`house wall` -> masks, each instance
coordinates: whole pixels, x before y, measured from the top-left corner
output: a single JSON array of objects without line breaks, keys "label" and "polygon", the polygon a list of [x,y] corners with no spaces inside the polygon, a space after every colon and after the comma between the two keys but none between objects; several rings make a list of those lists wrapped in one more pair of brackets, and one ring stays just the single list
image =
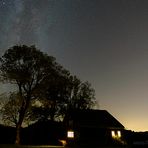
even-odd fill
[{"label": "house wall", "polygon": [[[123,129],[114,129],[100,128],[96,128],[80,127],[82,128],[77,128],[73,129],[74,133],[74,138],[72,139],[68,139],[68,144],[70,141],[70,144],[87,145],[122,145],[124,144],[123,133],[124,133]],[[112,137],[111,131],[121,131],[121,133],[122,137]]]}]

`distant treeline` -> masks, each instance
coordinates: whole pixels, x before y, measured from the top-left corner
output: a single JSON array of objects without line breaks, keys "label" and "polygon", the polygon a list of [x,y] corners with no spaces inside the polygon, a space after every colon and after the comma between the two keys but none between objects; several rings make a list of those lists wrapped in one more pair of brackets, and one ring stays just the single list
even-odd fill
[{"label": "distant treeline", "polygon": [[[62,122],[47,121],[45,122],[39,122],[29,126],[30,127],[22,128],[21,131],[21,144],[26,145],[40,145],[44,144],[49,145],[61,145],[59,139],[63,138],[65,133],[63,132],[65,131],[63,128]],[[14,144],[16,133],[15,128],[6,126],[0,125],[0,130],[1,134],[0,135],[0,144]]]},{"label": "distant treeline", "polygon": [[127,144],[132,145],[136,145],[134,146],[139,145],[145,145],[146,144],[147,146],[148,142],[147,144],[148,140],[148,132],[147,131],[145,132],[136,132],[129,130],[125,130],[125,139],[127,142]]}]

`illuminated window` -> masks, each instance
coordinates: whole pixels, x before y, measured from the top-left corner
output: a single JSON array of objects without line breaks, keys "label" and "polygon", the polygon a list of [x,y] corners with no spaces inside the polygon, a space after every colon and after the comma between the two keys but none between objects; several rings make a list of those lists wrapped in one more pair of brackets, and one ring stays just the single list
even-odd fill
[{"label": "illuminated window", "polygon": [[67,133],[67,137],[70,138],[74,138],[74,131],[68,131]]},{"label": "illuminated window", "polygon": [[111,134],[112,138],[121,138],[121,131],[111,131]]},{"label": "illuminated window", "polygon": [[117,131],[117,135],[119,139],[121,136],[121,131]]},{"label": "illuminated window", "polygon": [[111,131],[111,134],[114,139],[116,137],[115,132],[116,131]]}]

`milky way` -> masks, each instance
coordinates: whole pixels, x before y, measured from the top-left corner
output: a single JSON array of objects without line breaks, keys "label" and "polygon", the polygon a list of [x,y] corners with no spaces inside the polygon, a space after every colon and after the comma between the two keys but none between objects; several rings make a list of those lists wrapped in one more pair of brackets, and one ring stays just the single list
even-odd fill
[{"label": "milky way", "polygon": [[[1,32],[0,39],[1,51],[4,47],[6,49],[11,46],[15,44],[35,44],[44,50],[47,50],[53,46],[49,44],[57,41],[57,44],[61,44],[61,49],[64,42],[69,46],[70,46],[76,36],[81,36],[81,33],[85,33],[83,27],[86,23],[88,24],[86,29],[89,29],[88,26],[92,20],[93,25],[93,17],[96,16],[95,10],[97,9],[95,6],[96,1],[94,0],[95,3],[91,3],[87,0],[85,2],[78,0],[73,1],[63,0],[6,0],[2,0],[0,7],[0,19]],[[53,48],[59,48],[58,46]],[[53,40],[54,37],[54,42]]]},{"label": "milky way", "polygon": [[0,2],[0,29],[1,33],[0,38],[1,51],[3,48],[7,48],[16,44],[36,44],[41,43],[43,39],[41,38],[46,38],[47,28],[51,28],[50,27],[54,22],[52,16],[53,18],[51,11],[54,7],[54,1],[50,0],[45,0],[44,2],[40,0],[31,1],[29,0],[6,0]]}]

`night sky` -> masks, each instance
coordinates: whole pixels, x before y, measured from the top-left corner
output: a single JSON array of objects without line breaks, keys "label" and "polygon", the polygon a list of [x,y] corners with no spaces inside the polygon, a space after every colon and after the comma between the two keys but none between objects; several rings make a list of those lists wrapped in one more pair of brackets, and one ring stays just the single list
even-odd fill
[{"label": "night sky", "polygon": [[[10,47],[17,44],[36,45],[36,47],[52,56],[56,57],[57,61],[73,74],[78,76],[81,80],[86,81],[88,80],[96,91],[96,97],[98,101],[100,109],[104,109],[109,111],[114,116],[128,129],[138,131],[148,131],[148,48],[148,0],[0,0],[0,54]],[[0,85],[1,92],[8,90],[6,86]]]}]

